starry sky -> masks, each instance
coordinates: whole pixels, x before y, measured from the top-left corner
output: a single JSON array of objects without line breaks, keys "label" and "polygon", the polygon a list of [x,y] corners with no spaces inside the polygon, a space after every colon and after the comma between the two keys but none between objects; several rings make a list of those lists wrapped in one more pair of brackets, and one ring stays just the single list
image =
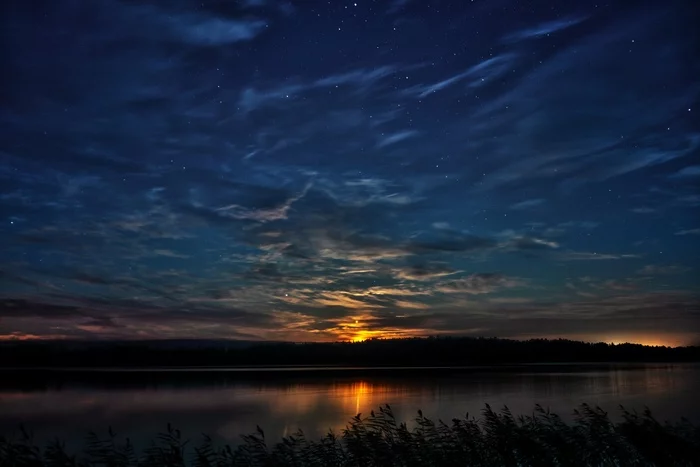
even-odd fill
[{"label": "starry sky", "polygon": [[70,338],[79,339],[224,338],[254,340],[326,341],[450,334],[520,338],[545,337],[677,345],[699,342],[700,330],[700,64],[700,38],[691,1],[593,2],[446,0],[341,1],[223,0],[188,1],[72,0],[30,2],[11,0],[1,6],[3,83],[0,104],[0,339]]}]

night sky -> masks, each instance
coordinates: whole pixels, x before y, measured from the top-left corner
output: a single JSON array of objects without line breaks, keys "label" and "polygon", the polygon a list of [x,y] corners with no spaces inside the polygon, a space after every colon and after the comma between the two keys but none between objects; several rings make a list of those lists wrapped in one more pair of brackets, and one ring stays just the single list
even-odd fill
[{"label": "night sky", "polygon": [[521,338],[551,337],[677,345],[698,342],[700,331],[700,38],[693,1],[587,2],[475,0],[315,1],[240,0],[151,2],[120,0],[9,1],[2,3],[0,18],[3,79],[0,95],[0,339],[66,338],[99,339],[204,338],[321,341],[446,334]]}]

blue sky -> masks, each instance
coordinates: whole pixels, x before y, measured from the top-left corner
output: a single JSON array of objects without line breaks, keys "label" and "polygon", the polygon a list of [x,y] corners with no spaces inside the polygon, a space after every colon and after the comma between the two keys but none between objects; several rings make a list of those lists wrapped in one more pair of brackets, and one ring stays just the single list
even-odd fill
[{"label": "blue sky", "polygon": [[696,342],[700,335],[699,294],[700,73],[691,2],[592,2],[430,1],[286,2],[273,0],[144,2],[67,0],[59,2],[10,2],[2,6],[3,68],[7,71],[0,114],[0,338],[220,338],[282,340],[325,340],[444,334],[510,337],[568,337],[595,340],[679,344]]}]

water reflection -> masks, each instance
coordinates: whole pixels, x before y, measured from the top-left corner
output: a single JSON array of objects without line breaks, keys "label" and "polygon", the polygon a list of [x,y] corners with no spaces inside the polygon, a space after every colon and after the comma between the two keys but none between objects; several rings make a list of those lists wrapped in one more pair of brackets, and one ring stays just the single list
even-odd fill
[{"label": "water reflection", "polygon": [[301,427],[310,436],[322,435],[329,429],[342,430],[349,419],[358,413],[366,413],[384,403],[391,404],[400,420],[410,420],[420,408],[426,416],[447,421],[468,414],[478,415],[486,402],[497,408],[507,404],[514,413],[530,413],[536,402],[565,416],[582,401],[599,405],[614,414],[619,404],[638,409],[648,405],[660,419],[686,417],[700,421],[700,404],[692,396],[700,392],[700,369],[692,364],[603,371],[569,372],[478,372],[415,376],[380,374],[365,376],[307,377],[252,380],[234,376],[206,383],[163,380],[132,381],[126,386],[111,386],[99,380],[44,382],[42,390],[20,390],[0,387],[0,434],[12,431],[21,423],[34,430],[38,439],[49,439],[58,435],[77,446],[89,430],[104,432],[108,426],[138,442],[144,442],[169,422],[182,429],[185,436],[197,439],[201,433],[208,433],[221,441],[236,442],[240,434],[252,432],[260,424],[271,438],[291,434]]}]

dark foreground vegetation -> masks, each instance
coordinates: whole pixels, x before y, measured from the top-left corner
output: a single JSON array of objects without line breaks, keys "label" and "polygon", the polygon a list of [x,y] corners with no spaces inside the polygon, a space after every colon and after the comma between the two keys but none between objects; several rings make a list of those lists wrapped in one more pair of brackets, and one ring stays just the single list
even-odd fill
[{"label": "dark foreground vegetation", "polygon": [[376,466],[613,466],[700,466],[700,428],[687,421],[660,424],[647,410],[641,415],[621,409],[621,422],[612,422],[603,410],[583,405],[576,411],[574,421],[568,425],[555,415],[537,406],[532,415],[514,417],[506,407],[499,414],[487,405],[480,418],[455,419],[449,424],[429,420],[419,412],[413,429],[396,421],[388,405],[366,417],[356,416],[339,435],[331,433],[319,440],[309,440],[301,433],[270,443],[261,428],[254,434],[241,437],[243,442],[235,447],[217,446],[206,435],[196,447],[170,427],[148,446],[139,451],[128,439],[121,439],[110,431],[106,437],[89,434],[82,454],[69,454],[59,441],[42,449],[34,445],[30,435],[25,432],[12,439],[0,438],[0,466],[107,466],[111,467],[152,466],[316,466],[320,467],[347,466],[367,467]]},{"label": "dark foreground vegetation", "polygon": [[165,367],[293,365],[362,366],[454,366],[508,364],[550,362],[677,362],[700,361],[700,347],[654,347],[632,344],[589,343],[560,339],[554,340],[536,339],[524,341],[490,338],[436,337],[406,339],[372,340],[356,343],[270,343],[226,341],[80,342],[53,342],[5,343],[0,346],[0,367]]}]

